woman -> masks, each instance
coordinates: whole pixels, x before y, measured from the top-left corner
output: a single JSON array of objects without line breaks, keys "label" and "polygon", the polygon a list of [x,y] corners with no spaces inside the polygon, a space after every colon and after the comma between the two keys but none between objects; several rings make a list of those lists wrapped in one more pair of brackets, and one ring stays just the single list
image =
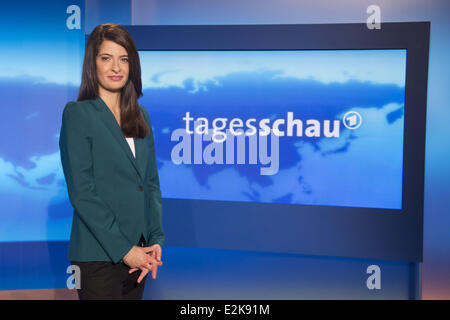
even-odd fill
[{"label": "woman", "polygon": [[140,61],[134,42],[124,27],[114,24],[104,24],[96,27],[91,34],[85,52],[82,75],[82,81],[77,102],[69,102],[64,108],[59,142],[62,163],[70,200],[74,210],[68,257],[72,264],[80,268],[80,280],[78,294],[80,299],[142,299],[147,273],[151,272],[156,279],[157,267],[161,265],[161,248],[164,238],[161,220],[161,194],[156,164],[154,142],[149,116],[146,109],[138,105],[137,99],[142,95]]}]

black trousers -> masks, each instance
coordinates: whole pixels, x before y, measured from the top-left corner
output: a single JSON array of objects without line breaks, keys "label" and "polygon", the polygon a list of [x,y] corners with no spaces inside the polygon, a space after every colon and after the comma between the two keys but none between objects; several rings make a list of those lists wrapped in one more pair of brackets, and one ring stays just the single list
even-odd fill
[{"label": "black trousers", "polygon": [[[80,289],[76,289],[80,300],[142,300],[147,275],[140,283],[136,283],[141,271],[137,270],[131,274],[128,273],[130,268],[122,262],[115,264],[111,262],[101,261],[83,262],[75,261],[71,261],[71,265],[77,265],[80,269]],[[145,240],[143,235],[137,245],[141,246],[145,246]]]}]

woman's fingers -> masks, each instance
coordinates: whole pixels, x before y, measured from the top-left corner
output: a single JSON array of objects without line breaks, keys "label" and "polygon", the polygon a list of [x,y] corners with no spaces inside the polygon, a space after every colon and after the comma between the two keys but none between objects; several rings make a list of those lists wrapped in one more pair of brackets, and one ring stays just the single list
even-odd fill
[{"label": "woman's fingers", "polygon": [[162,262],[160,261],[159,261],[152,256],[151,255],[147,255],[147,259],[148,263],[157,265],[158,266],[162,266]]},{"label": "woman's fingers", "polygon": [[145,247],[143,248],[146,253],[151,255],[153,257],[159,261],[161,260],[162,251],[160,245],[156,244],[154,245],[149,247]]},{"label": "woman's fingers", "polygon": [[155,253],[155,257],[159,262],[161,259],[161,253],[162,255],[161,251],[162,251],[160,246],[158,244],[157,247],[156,246],[154,253]]},{"label": "woman's fingers", "polygon": [[143,264],[140,268],[141,270],[143,269],[147,269],[145,270],[151,271],[152,269],[152,265],[154,264],[150,263],[145,263],[147,264]]},{"label": "woman's fingers", "polygon": [[140,268],[141,272],[141,273],[137,281],[139,283],[143,280],[146,275],[151,271],[153,280],[154,279],[156,279],[157,273],[157,265],[155,264],[148,264]]},{"label": "woman's fingers", "polygon": [[134,268],[129,270],[129,274],[131,274],[140,269],[138,268]]},{"label": "woman's fingers", "polygon": [[153,264],[152,267],[152,278],[155,279],[156,279],[157,271],[157,267],[159,267],[155,264]]},{"label": "woman's fingers", "polygon": [[161,249],[159,245],[155,245],[151,247],[138,248],[146,252],[145,258],[145,262],[139,266],[134,267],[129,270],[129,274],[131,274],[138,270],[142,270],[141,271],[140,275],[137,281],[139,283],[144,279],[146,275],[150,272],[152,273],[152,278],[156,280],[158,266],[162,266],[162,261],[160,261],[161,253],[160,254]]},{"label": "woman's fingers", "polygon": [[154,246],[150,246],[152,247],[143,247],[143,249],[147,254],[151,254],[154,250],[155,249]]},{"label": "woman's fingers", "polygon": [[139,284],[142,281],[144,277],[148,274],[149,270],[145,269],[140,269],[142,270],[140,275],[137,281]]},{"label": "woman's fingers", "polygon": [[152,272],[152,278],[155,279],[156,279],[156,276],[158,264],[156,263],[148,263],[142,266],[144,267],[147,272],[146,275],[148,272]]}]

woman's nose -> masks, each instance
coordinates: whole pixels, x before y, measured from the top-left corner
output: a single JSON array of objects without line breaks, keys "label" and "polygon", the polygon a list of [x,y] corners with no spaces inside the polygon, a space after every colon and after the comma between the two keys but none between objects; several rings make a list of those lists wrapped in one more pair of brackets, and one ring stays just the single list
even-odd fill
[{"label": "woman's nose", "polygon": [[119,62],[117,61],[113,61],[112,68],[113,71],[115,72],[119,72],[120,70]]}]

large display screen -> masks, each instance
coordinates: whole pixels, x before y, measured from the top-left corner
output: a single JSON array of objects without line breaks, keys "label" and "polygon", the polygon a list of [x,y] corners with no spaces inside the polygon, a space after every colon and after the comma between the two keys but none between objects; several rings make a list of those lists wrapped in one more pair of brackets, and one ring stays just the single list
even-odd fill
[{"label": "large display screen", "polygon": [[150,111],[154,131],[162,193],[166,198],[339,206],[402,209],[403,142],[405,97],[406,49],[392,50],[316,50],[140,51],[144,95],[139,102]]},{"label": "large display screen", "polygon": [[138,102],[149,111],[154,132],[164,211],[163,223],[167,233],[166,245],[303,254],[310,254],[407,261],[422,261],[423,188],[429,23],[384,23],[381,30],[371,30],[364,24],[284,25],[126,26],[135,41],[141,59],[143,95]]}]

